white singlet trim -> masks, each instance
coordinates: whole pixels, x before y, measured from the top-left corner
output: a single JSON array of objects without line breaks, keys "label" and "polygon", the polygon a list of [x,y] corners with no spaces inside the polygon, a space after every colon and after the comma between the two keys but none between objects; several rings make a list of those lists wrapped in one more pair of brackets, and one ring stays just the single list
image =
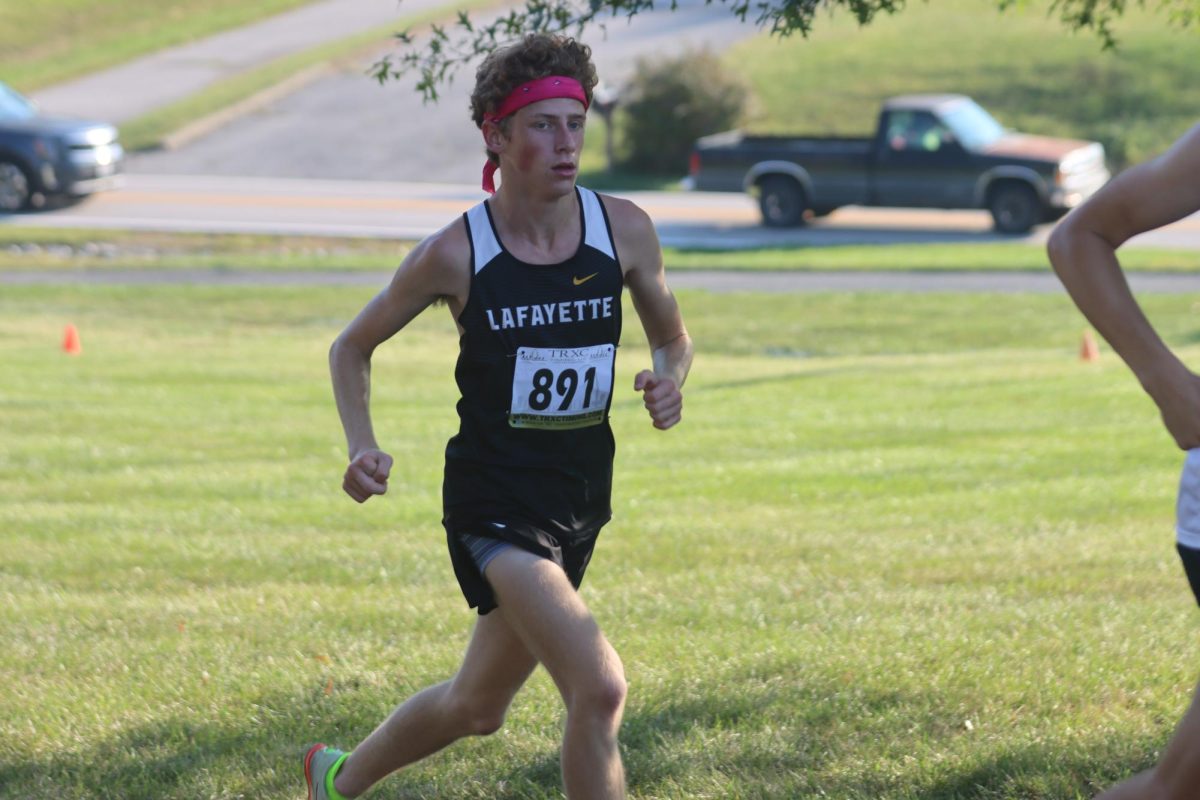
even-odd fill
[{"label": "white singlet trim", "polygon": [[615,251],[608,230],[600,200],[594,192],[582,187],[577,187],[584,214],[585,237],[584,243],[605,254],[611,259],[616,260]]},{"label": "white singlet trim", "polygon": [[468,210],[467,218],[474,256],[473,270],[476,274],[492,260],[501,253],[502,249],[493,229],[484,203],[480,203]]},{"label": "white singlet trim", "polygon": [[[484,203],[480,203],[470,209],[466,213],[474,255],[473,269],[476,274],[504,250],[496,235]],[[576,187],[583,212],[584,243],[616,261],[615,248],[610,237],[601,202],[595,193],[583,187]]]},{"label": "white singlet trim", "polygon": [[1177,513],[1176,530],[1178,543],[1191,549],[1200,549],[1200,448],[1188,450],[1182,471],[1177,502]]}]

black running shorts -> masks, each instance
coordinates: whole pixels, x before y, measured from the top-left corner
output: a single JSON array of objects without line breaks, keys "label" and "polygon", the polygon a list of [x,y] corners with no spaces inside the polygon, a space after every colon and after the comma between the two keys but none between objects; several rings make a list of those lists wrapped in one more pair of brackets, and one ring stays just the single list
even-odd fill
[{"label": "black running shorts", "polygon": [[1177,544],[1177,549],[1179,553],[1190,585],[1199,605],[1200,603],[1200,550],[1187,547],[1181,544]]},{"label": "black running shorts", "polygon": [[495,519],[468,525],[446,526],[447,541],[453,568],[461,590],[469,606],[478,609],[479,615],[485,615],[498,606],[492,587],[480,572],[470,549],[462,539],[463,535],[502,540],[533,554],[552,561],[564,570],[573,587],[578,590],[590,561],[601,527],[566,537],[554,535],[529,524],[510,520]]}]

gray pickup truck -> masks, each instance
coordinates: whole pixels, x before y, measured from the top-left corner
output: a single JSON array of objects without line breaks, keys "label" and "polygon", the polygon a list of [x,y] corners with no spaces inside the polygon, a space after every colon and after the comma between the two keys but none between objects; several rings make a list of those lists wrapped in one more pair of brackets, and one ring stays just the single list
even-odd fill
[{"label": "gray pickup truck", "polygon": [[891,98],[881,108],[876,134],[871,138],[829,138],[749,136],[735,130],[698,139],[691,157],[689,187],[698,191],[747,191],[757,195],[765,226],[794,227],[846,205],[954,209],[981,208],[990,211],[997,231],[1022,234],[1041,222],[1051,221],[1082,202],[1110,178],[1101,143],[1028,135],[1007,130],[971,99],[960,95],[914,95]]}]

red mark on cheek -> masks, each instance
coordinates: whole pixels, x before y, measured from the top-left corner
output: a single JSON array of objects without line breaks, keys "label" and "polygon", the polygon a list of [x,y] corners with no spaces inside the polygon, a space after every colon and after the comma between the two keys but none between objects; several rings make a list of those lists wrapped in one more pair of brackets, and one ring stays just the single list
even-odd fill
[{"label": "red mark on cheek", "polygon": [[537,152],[536,148],[527,146],[520,149],[517,154],[516,159],[516,164],[519,170],[524,173],[530,171],[534,165],[537,157]]}]

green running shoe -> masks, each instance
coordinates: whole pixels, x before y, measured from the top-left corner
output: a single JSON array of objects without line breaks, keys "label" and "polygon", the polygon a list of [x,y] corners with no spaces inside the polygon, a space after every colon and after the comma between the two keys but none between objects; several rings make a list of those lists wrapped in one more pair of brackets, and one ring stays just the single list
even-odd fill
[{"label": "green running shoe", "polygon": [[348,754],[322,744],[315,744],[308,751],[304,760],[304,772],[308,790],[308,800],[347,800],[333,788],[333,779]]}]

